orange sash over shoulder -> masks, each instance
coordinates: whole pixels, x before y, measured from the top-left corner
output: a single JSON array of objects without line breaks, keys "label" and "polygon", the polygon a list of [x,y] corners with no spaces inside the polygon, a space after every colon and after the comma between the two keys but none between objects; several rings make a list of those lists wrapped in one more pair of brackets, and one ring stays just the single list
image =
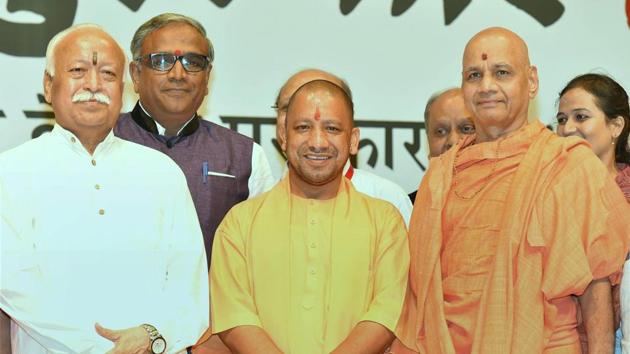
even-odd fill
[{"label": "orange sash over shoulder", "polygon": [[[536,120],[513,134],[528,134],[532,137],[515,172],[505,205],[505,210],[483,210],[479,212],[496,213],[501,220],[501,232],[493,263],[481,296],[472,343],[472,354],[501,353],[579,353],[579,344],[562,347],[554,344],[555,322],[563,308],[555,305],[557,301],[572,295],[580,295],[592,280],[608,276],[614,279],[618,276],[627,253],[630,228],[625,219],[629,210],[622,193],[584,140],[576,138],[559,138]],[[468,138],[440,157],[433,159],[418,191],[409,231],[411,259],[409,286],[396,335],[407,348],[397,345],[392,348],[394,353],[415,352],[433,354],[452,354],[456,352],[450,335],[444,310],[441,256],[444,236],[442,226],[443,212],[447,204],[452,183],[455,158],[460,151],[472,142]]]}]

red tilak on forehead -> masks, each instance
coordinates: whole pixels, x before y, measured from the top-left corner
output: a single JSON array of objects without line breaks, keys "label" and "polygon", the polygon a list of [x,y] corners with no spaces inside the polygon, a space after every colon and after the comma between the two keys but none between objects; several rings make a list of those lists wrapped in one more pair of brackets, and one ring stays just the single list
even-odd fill
[{"label": "red tilak on forehead", "polygon": [[487,56],[488,57],[486,53],[482,53],[481,57],[483,61],[487,60]]},{"label": "red tilak on forehead", "polygon": [[317,121],[319,121],[321,116],[320,110],[318,105],[316,108],[316,110],[314,115],[314,119]]},{"label": "red tilak on forehead", "polygon": [[178,49],[174,51],[174,54],[177,56],[183,55],[181,54],[184,53],[180,50]]}]

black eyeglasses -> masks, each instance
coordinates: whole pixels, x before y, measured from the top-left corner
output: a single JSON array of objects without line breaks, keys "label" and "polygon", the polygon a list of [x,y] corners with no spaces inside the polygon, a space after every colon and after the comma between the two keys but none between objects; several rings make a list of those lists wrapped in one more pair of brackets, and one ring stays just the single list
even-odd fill
[{"label": "black eyeglasses", "polygon": [[181,55],[177,55],[170,53],[151,53],[135,59],[137,61],[157,71],[167,72],[171,70],[177,61],[179,61],[187,72],[199,72],[207,69],[210,65],[210,61],[208,57],[204,55],[193,53],[188,53]]}]

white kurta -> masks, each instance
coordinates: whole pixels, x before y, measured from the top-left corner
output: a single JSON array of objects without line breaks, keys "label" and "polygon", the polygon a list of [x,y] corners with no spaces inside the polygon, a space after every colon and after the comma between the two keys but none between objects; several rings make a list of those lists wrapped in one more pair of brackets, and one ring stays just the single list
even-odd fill
[{"label": "white kurta", "polygon": [[[356,190],[375,198],[387,201],[396,207],[401,214],[408,228],[413,206],[407,193],[397,184],[385,178],[365,170],[355,168],[351,177],[351,181]],[[346,176],[351,163],[348,160],[343,172]]]},{"label": "white kurta", "polygon": [[193,344],[208,326],[209,316],[208,275],[202,235],[184,175],[174,162],[160,152],[114,137],[111,132],[91,156],[72,133],[56,125],[52,132],[0,155],[0,307],[14,319],[13,351],[17,353],[104,353],[113,347],[113,343],[99,336],[93,327],[96,322],[110,329],[124,329],[146,323],[154,325],[167,340],[167,353],[178,352]]}]

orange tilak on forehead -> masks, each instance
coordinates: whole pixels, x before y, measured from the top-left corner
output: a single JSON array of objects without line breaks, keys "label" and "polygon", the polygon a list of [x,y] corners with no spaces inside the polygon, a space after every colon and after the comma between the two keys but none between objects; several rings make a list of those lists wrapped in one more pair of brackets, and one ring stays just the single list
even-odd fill
[{"label": "orange tilak on forehead", "polygon": [[175,55],[178,56],[182,55],[183,53],[180,49],[176,49],[174,52]]},{"label": "orange tilak on forehead", "polygon": [[319,121],[321,117],[321,114],[319,106],[316,106],[316,109],[314,115],[314,120]]},{"label": "orange tilak on forehead", "polygon": [[488,57],[486,53],[482,53],[481,58],[481,59],[485,61],[485,59],[486,61]]}]

